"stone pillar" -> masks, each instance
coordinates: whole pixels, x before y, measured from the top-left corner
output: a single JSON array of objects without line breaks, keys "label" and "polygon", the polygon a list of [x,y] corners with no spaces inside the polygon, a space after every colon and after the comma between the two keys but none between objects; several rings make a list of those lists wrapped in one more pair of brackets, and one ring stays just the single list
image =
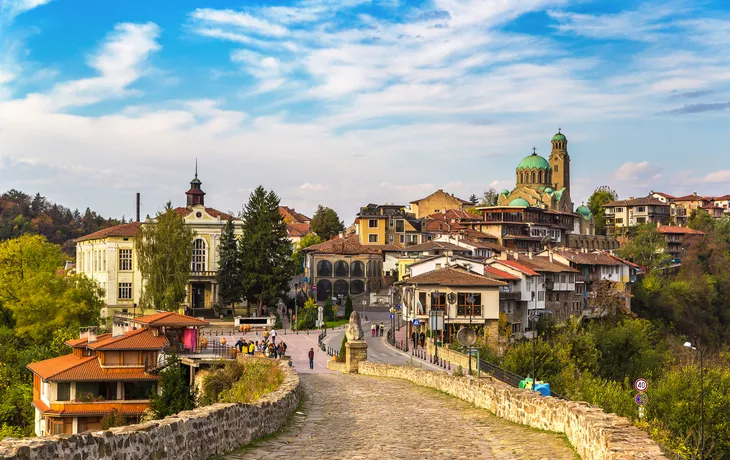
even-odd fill
[{"label": "stone pillar", "polygon": [[357,373],[359,362],[367,360],[367,344],[364,340],[346,341],[346,357],[345,361],[346,367],[348,373]]}]

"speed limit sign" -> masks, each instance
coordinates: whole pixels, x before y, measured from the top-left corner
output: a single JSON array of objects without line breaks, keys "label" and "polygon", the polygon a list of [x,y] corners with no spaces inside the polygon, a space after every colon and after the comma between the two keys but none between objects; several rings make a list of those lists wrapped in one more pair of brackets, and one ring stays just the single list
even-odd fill
[{"label": "speed limit sign", "polygon": [[648,382],[645,379],[641,378],[635,381],[635,389],[640,392],[642,392],[646,390],[648,386]]}]

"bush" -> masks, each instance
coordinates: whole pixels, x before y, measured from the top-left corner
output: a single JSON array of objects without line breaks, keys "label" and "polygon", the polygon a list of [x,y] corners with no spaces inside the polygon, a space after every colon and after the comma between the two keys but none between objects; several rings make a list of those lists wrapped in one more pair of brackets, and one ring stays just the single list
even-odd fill
[{"label": "bush", "polygon": [[153,392],[150,402],[150,410],[153,415],[154,419],[161,419],[167,416],[175,414],[185,410],[189,410],[195,408],[196,392],[195,388],[190,386],[188,377],[177,356],[172,355],[168,359],[168,364],[166,368],[160,372],[158,383],[162,389],[160,394]]},{"label": "bush", "polygon": [[300,307],[298,312],[299,316],[297,319],[297,329],[300,330],[311,329],[315,327],[317,316],[317,305],[314,299],[310,297],[306,302],[303,307]]},{"label": "bush", "polygon": [[331,297],[329,297],[326,301],[323,307],[323,319],[326,321],[334,321],[335,317],[333,301]]},{"label": "bush", "polygon": [[341,344],[339,355],[337,361],[341,362],[345,362],[346,358],[346,349],[347,337],[346,333],[343,337]]},{"label": "bush", "polygon": [[353,304],[352,297],[348,294],[345,300],[345,312],[344,310],[345,315],[345,319],[349,319],[353,311]]},{"label": "bush", "polygon": [[124,426],[128,424],[128,419],[124,415],[120,413],[115,409],[113,409],[112,412],[104,416],[101,422],[101,426],[102,430],[106,430],[110,428],[115,427]]},{"label": "bush", "polygon": [[284,379],[284,374],[278,361],[261,358],[252,358],[245,360],[242,364],[242,373],[239,379],[234,382],[231,388],[222,392],[218,398],[218,402],[233,403],[250,403],[256,401],[266,394],[274,391],[279,388]]},{"label": "bush", "polygon": [[214,370],[203,379],[200,401],[200,405],[208,405],[217,402],[220,394],[225,391],[231,389],[235,382],[239,380],[243,374],[244,368],[240,362],[236,361],[232,361],[225,364],[225,366]]}]

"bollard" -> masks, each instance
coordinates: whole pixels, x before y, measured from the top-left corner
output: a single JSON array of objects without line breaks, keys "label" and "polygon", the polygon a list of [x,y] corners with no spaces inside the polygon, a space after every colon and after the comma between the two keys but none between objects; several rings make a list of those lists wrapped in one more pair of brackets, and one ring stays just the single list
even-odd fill
[{"label": "bollard", "polygon": [[450,371],[451,370],[450,365],[450,360],[448,363],[448,370]]}]

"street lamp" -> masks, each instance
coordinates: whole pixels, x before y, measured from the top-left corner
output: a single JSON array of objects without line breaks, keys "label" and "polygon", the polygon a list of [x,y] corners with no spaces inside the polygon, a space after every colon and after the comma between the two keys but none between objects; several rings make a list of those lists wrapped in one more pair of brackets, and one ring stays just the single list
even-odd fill
[{"label": "street lamp", "polygon": [[699,347],[699,339],[695,337],[696,346],[693,346],[691,342],[685,342],[684,346],[692,350],[697,351],[700,357],[700,404],[701,408],[700,413],[700,443],[699,448],[700,460],[704,460],[704,384],[703,379],[704,375],[703,366],[703,359],[704,349]]},{"label": "street lamp", "polygon": [[[430,315],[432,319],[432,331],[434,346],[434,363],[436,363],[438,359],[438,345],[436,335],[436,328],[438,325],[437,317],[436,315],[437,311],[433,311],[433,307],[430,312]],[[439,290],[437,288],[434,293],[437,305],[439,304],[440,296]]]},{"label": "street lamp", "polygon": [[[294,317],[295,321],[294,325],[298,335],[298,327],[296,327],[296,321],[298,321],[298,291],[299,283],[295,283],[295,313]],[[292,328],[290,323],[290,325],[290,331]]]},{"label": "street lamp", "polygon": [[[471,293],[467,296],[466,300],[470,305],[470,313],[469,324],[471,328],[473,311],[475,300],[475,296]],[[471,377],[472,373],[472,348],[470,345],[469,350],[469,374]]]}]

